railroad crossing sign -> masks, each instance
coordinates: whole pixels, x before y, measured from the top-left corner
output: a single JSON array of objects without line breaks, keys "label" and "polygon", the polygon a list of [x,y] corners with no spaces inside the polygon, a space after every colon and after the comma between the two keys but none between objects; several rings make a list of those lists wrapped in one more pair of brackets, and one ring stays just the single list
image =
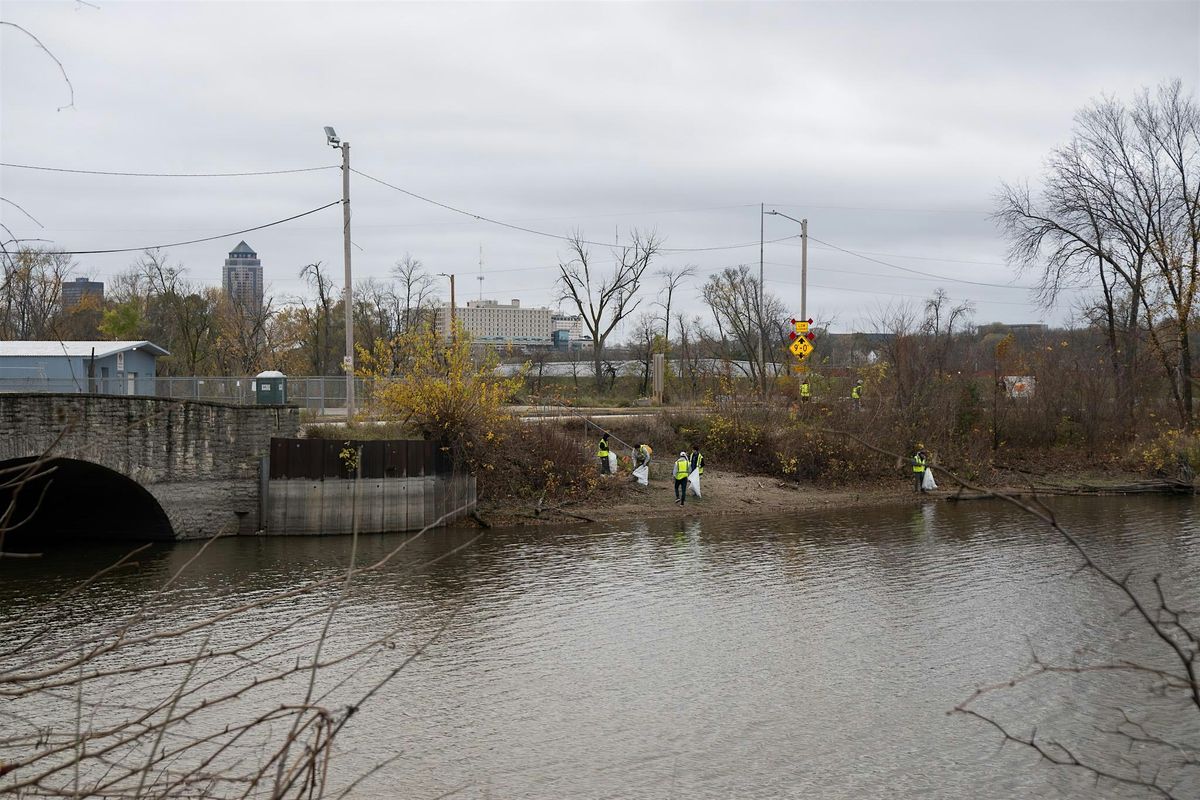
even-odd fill
[{"label": "railroad crossing sign", "polygon": [[793,354],[802,360],[806,358],[814,349],[812,344],[805,338],[797,338],[792,343],[789,348]]}]

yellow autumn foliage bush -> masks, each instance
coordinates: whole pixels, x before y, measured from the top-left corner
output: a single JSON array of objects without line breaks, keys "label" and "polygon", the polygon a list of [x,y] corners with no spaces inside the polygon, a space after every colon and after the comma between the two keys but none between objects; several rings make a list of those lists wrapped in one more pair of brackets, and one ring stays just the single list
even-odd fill
[{"label": "yellow autumn foliage bush", "polygon": [[406,333],[389,342],[377,340],[370,350],[359,348],[359,376],[370,379],[372,410],[382,420],[398,422],[415,433],[432,440],[450,453],[456,466],[478,471],[493,469],[501,453],[512,417],[504,406],[523,385],[524,372],[508,377],[498,374],[499,358],[491,349],[477,358],[473,356],[470,337],[459,325],[449,341],[428,327]]}]

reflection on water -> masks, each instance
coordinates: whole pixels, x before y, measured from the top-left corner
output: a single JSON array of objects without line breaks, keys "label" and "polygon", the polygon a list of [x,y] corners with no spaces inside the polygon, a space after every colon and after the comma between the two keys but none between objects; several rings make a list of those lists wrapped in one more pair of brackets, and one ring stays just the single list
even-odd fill
[{"label": "reflection on water", "polygon": [[[360,686],[392,666],[416,643],[448,622],[438,640],[347,727],[335,765],[344,777],[401,753],[356,793],[366,797],[432,797],[461,787],[458,797],[609,797],[980,798],[1125,796],[1042,764],[1016,747],[999,748],[996,734],[978,722],[947,712],[980,685],[1006,679],[1028,663],[1030,653],[1067,658],[1077,647],[1119,644],[1127,653],[1154,660],[1154,645],[1115,616],[1119,604],[1096,580],[1072,575],[1078,561],[1063,542],[1020,513],[994,502],[754,519],[684,519],[597,526],[493,532],[461,552],[428,564],[476,534],[451,530],[418,537],[384,572],[365,578],[338,617],[338,637],[347,643],[399,625],[401,646],[361,676]],[[1056,509],[1103,563],[1145,574],[1161,571],[1194,608],[1200,604],[1200,518],[1194,501],[1091,499],[1056,502]],[[212,544],[176,590],[193,614],[213,613],[255,595],[344,571],[350,548],[346,538],[242,538]],[[71,598],[52,613],[63,635],[94,620],[124,613],[195,554],[199,544],[154,547],[142,556],[140,569],[103,582],[101,590]],[[41,563],[0,563],[0,613],[15,618],[122,553],[122,548],[51,552]],[[1082,682],[1061,682],[1001,696],[991,708],[1014,719],[1070,729],[1071,721],[1123,698],[1099,695]],[[380,557],[400,540],[371,536],[361,541],[361,562]],[[247,635],[271,619],[242,621]]]}]

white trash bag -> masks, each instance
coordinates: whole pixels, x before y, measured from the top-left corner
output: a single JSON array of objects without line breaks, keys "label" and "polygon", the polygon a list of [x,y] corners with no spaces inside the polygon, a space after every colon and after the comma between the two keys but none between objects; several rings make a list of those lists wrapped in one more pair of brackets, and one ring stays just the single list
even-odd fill
[{"label": "white trash bag", "polygon": [[618,467],[618,459],[615,451],[609,451],[608,458],[609,470],[611,474],[616,474]]},{"label": "white trash bag", "polygon": [[644,465],[637,467],[632,473],[633,476],[637,481],[640,486],[648,486],[648,465]]},{"label": "white trash bag", "polygon": [[922,488],[926,491],[936,490],[938,488],[934,478],[932,469],[926,467],[922,481]]},{"label": "white trash bag", "polygon": [[688,484],[695,497],[701,497],[700,478],[701,477],[698,469],[691,472],[688,478]]}]

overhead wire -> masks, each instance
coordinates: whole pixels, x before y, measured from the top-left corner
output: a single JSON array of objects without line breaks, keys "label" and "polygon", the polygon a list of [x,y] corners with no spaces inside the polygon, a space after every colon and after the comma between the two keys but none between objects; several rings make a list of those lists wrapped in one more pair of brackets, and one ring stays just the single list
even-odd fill
[{"label": "overhead wire", "polygon": [[[856,252],[874,256],[878,256],[913,260],[991,266],[1006,267],[1010,265],[1005,262],[927,256],[871,251],[858,248],[854,248]],[[811,245],[814,249],[823,250],[829,250],[834,249],[823,245]],[[798,243],[783,245],[789,247],[798,248],[802,245]]]},{"label": "overhead wire", "polygon": [[202,178],[233,177],[247,177],[302,173],[320,171],[331,169],[340,169],[340,165],[330,165],[302,168],[238,172],[200,173],[170,173],[113,171],[61,168],[38,165],[19,164],[8,162],[0,162],[0,167],[60,173],[96,175],[105,176],[134,177]]},{"label": "overhead wire", "polygon": [[327,204],[289,217],[264,224],[240,230],[202,238],[185,241],[141,246],[137,247],[85,250],[44,251],[48,255],[90,255],[138,252],[151,249],[183,246],[232,237],[280,225],[324,210],[336,205],[340,205],[344,202],[340,199]]},{"label": "overhead wire", "polygon": [[810,235],[809,239],[833,249],[873,263],[912,274],[919,275],[946,281],[993,288],[1036,290],[1036,287],[1013,284],[1001,284],[988,282],[976,281],[948,276],[940,275],[898,265],[869,256],[859,252],[847,249]]},{"label": "overhead wire", "polygon": [[[338,164],[293,169],[199,173],[142,172],[64,168],[8,162],[0,162],[1,167],[60,173],[128,177],[183,178],[209,178],[250,177],[302,173],[339,169]],[[933,258],[852,250],[809,235],[810,240],[830,249],[864,260],[930,280],[944,281],[991,288],[1033,290],[1037,287],[1012,284],[1003,284],[946,276],[902,266],[873,257],[875,255],[957,263],[998,264],[993,262]],[[580,239],[504,221],[438,201],[353,168],[352,172],[366,179],[418,200],[477,221],[546,238],[609,248],[613,243]],[[190,245],[240,235],[286,223],[340,204],[340,200],[283,219],[238,231],[190,240],[137,247],[89,250],[51,251],[63,255],[91,255],[133,252],[149,249]],[[761,244],[786,243],[798,239],[798,234],[769,240],[700,247],[660,247],[660,251],[666,253],[710,252],[746,248]],[[929,211],[951,213],[978,213],[964,210],[913,209],[832,205],[818,206],[802,204],[774,204],[783,206],[882,211]],[[812,284],[814,288],[913,297],[908,295]],[[557,265],[491,270],[496,273],[554,269]],[[746,204],[705,207],[700,210],[752,207]],[[652,213],[675,213],[697,209],[670,209]],[[615,216],[632,215],[636,212],[593,215]],[[873,273],[845,272],[874,278]],[[779,279],[769,279],[778,283],[795,283]]]},{"label": "overhead wire", "polygon": [[[576,242],[592,246],[611,247],[614,243],[587,240],[539,230],[496,219],[438,201],[363,172],[357,169],[351,168],[352,172],[366,179],[394,190],[412,198],[479,221],[522,232],[566,242]],[[757,246],[761,242],[747,242],[737,244],[687,248],[669,247],[657,248],[663,252],[701,252],[734,249]],[[798,238],[798,234],[771,240],[765,243],[776,243]]]}]

